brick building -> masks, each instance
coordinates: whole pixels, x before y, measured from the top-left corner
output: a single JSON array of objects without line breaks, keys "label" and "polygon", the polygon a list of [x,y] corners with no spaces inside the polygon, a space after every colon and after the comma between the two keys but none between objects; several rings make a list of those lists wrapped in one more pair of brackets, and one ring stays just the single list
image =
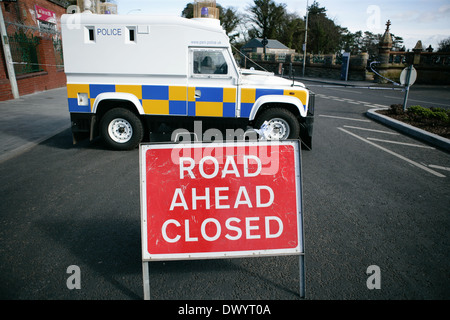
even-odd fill
[{"label": "brick building", "polygon": [[[16,79],[20,96],[32,93],[60,87],[66,85],[66,77],[64,72],[60,28],[60,19],[62,14],[66,13],[69,1],[61,0],[12,0],[0,2],[0,7],[2,11]],[[0,50],[0,101],[8,100],[14,98],[6,62],[3,46]]]}]

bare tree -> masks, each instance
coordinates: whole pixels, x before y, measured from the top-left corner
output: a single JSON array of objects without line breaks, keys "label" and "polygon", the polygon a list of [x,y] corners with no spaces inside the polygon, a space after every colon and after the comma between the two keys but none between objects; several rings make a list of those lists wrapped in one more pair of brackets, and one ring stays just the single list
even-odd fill
[{"label": "bare tree", "polygon": [[279,26],[283,23],[283,18],[285,18],[286,10],[285,11],[286,4],[277,4],[272,0],[254,0],[254,5],[249,7],[248,10],[251,13],[248,17],[249,21],[253,24],[252,35],[255,37],[268,38],[277,38]]},{"label": "bare tree", "polygon": [[450,52],[450,37],[447,38],[443,40],[438,43],[439,47],[438,48],[438,52]]}]

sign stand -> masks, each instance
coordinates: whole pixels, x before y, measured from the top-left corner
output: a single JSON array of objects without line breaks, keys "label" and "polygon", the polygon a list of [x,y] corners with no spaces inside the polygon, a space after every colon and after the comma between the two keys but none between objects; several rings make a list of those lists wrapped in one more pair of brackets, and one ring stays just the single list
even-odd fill
[{"label": "sign stand", "polygon": [[305,271],[304,258],[304,254],[300,254],[299,259],[299,275],[300,273],[299,282],[299,294],[300,298],[305,298],[305,290],[306,292],[305,283]]},{"label": "sign stand", "polygon": [[[299,257],[299,297],[303,299],[306,295],[305,277],[305,273],[304,254],[300,254]],[[144,300],[150,300],[150,284],[149,267],[149,263],[148,261],[144,261],[142,262],[143,272],[143,284]]]},{"label": "sign stand", "polygon": [[[150,300],[150,278],[149,261],[171,261],[175,260],[254,257],[288,255],[299,255],[299,298],[305,298],[305,277],[302,188],[301,169],[301,145],[299,139],[279,141],[239,142],[176,144],[141,144],[140,149],[142,264],[144,300]],[[159,184],[164,180],[164,188]],[[194,155],[195,159],[188,157]]]},{"label": "sign stand", "polygon": [[144,261],[142,262],[143,270],[143,282],[144,296],[144,300],[150,300],[150,288],[149,269],[149,263],[148,261]]}]

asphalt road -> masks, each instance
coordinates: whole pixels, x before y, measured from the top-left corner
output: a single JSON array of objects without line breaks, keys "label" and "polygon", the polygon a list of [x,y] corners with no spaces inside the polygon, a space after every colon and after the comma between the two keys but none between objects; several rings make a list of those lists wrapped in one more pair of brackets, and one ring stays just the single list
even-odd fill
[{"label": "asphalt road", "polygon": [[[367,108],[402,101],[402,92],[323,87],[316,83],[308,83],[317,94],[313,150],[302,152],[302,167],[305,234],[306,300],[450,299],[449,260],[450,155],[394,131],[365,117]],[[0,174],[3,182],[0,186],[0,299],[34,300],[39,299],[72,300],[138,300],[143,298],[141,261],[138,150],[123,152],[105,150],[101,141],[72,146],[70,131],[66,130],[30,150],[0,164]],[[161,262],[150,262],[151,299],[298,300],[299,272],[298,256]],[[380,267],[381,289],[368,290],[366,283],[368,277],[367,268],[372,265]],[[72,265],[80,267],[81,289],[67,289],[67,268]],[[444,97],[414,94],[412,89],[410,99],[448,104]]]},{"label": "asphalt road", "polygon": [[[365,113],[368,108],[402,102],[404,93],[398,91],[324,87],[316,83],[308,83],[318,95],[317,101],[316,122],[313,152],[304,152],[305,213],[308,256],[309,283],[318,285],[308,290],[312,297],[319,299],[448,299],[450,295],[449,276],[446,265],[450,253],[448,239],[450,196],[450,155],[396,132],[365,117]],[[365,272],[368,265],[378,265],[381,270],[382,281],[381,290],[367,290]],[[446,104],[446,93],[427,95],[427,87],[420,90],[411,90],[409,101],[416,100]]]}]

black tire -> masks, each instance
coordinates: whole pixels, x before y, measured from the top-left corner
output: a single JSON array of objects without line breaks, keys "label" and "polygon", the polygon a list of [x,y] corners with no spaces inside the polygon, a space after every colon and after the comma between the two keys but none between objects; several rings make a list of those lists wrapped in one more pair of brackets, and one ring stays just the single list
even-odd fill
[{"label": "black tire", "polygon": [[300,125],[297,119],[293,113],[286,109],[280,108],[272,108],[266,110],[260,115],[257,118],[255,122],[255,129],[260,129],[264,122],[268,121],[270,125],[273,125],[277,131],[270,139],[274,139],[278,136],[278,140],[295,139],[299,139],[300,129]]},{"label": "black tire", "polygon": [[129,110],[122,108],[115,108],[106,112],[102,118],[100,124],[101,135],[106,144],[110,147],[116,150],[130,150],[136,148],[143,139],[144,132],[142,123],[137,115]]}]

